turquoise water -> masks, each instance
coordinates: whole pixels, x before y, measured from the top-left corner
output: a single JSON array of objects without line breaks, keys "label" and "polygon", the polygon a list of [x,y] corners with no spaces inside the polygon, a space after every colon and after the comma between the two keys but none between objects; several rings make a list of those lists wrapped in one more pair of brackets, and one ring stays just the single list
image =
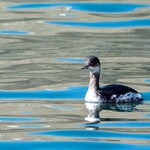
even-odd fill
[{"label": "turquoise water", "polygon": [[15,30],[0,30],[0,35],[8,35],[6,34],[11,35],[11,34],[14,35],[22,35],[31,34],[28,32]]},{"label": "turquoise water", "polygon": [[133,27],[138,27],[142,26],[149,27],[150,25],[150,19],[139,19],[137,20],[132,20],[116,21],[112,21],[96,22],[72,22],[74,21],[70,22],[69,21],[67,22],[60,22],[62,21],[56,22],[54,22],[48,21],[44,23],[53,24],[59,25],[70,26],[85,27],[100,28],[118,28]]},{"label": "turquoise water", "polygon": [[26,122],[30,121],[28,122],[35,121],[39,120],[41,119],[35,118],[19,118],[5,117],[1,117],[0,115],[0,122]]},{"label": "turquoise water", "polygon": [[[52,100],[50,99],[58,100],[62,99],[69,100],[73,99],[78,100],[83,100],[85,95],[88,88],[87,86],[79,87],[69,87],[63,90],[47,90],[31,91],[0,91],[0,99],[43,99]],[[150,92],[144,92],[140,94],[142,94],[145,101],[150,101]]]},{"label": "turquoise water", "polygon": [[56,60],[69,62],[78,63],[82,62],[82,64],[85,60],[77,58],[56,58]]},{"label": "turquoise water", "polygon": [[131,149],[142,150],[147,150],[149,149],[149,145],[142,145],[144,146],[137,144],[121,144],[117,143],[101,142],[73,142],[69,141],[61,142],[63,141],[60,141],[56,142],[18,142],[3,142],[0,144],[2,148],[9,149],[20,149],[20,146],[23,150],[28,149],[35,149],[39,150],[41,149],[46,150],[50,149],[50,148],[55,150],[60,149],[60,150],[71,149],[75,150],[77,149],[81,150],[80,149],[84,150],[85,149],[90,149],[94,148],[95,150],[99,150],[99,148],[105,148],[106,150],[110,150],[114,148],[117,150],[123,149],[123,150],[127,148]]},{"label": "turquoise water", "polygon": [[150,135],[148,134],[137,134],[117,132],[100,131],[92,131],[88,130],[90,131],[84,130],[86,131],[80,130],[61,130],[57,131],[52,131],[44,132],[32,133],[35,134],[40,134],[44,136],[56,136],[69,137],[86,138],[88,139],[89,138],[91,139],[92,138],[96,140],[96,139],[100,138],[104,139],[109,138],[117,139],[120,138],[131,139],[129,138],[134,139],[141,139],[148,140],[150,139]]},{"label": "turquoise water", "polygon": [[[149,122],[143,122],[145,121],[141,122],[135,121],[130,122],[132,121],[125,122],[121,121],[123,122],[117,122],[107,123],[95,124],[91,126],[96,127],[114,127],[118,128],[116,127],[127,128],[149,128],[150,124]],[[86,124],[88,125],[83,125],[86,126],[88,127],[90,125]]]},{"label": "turquoise water", "polygon": [[[1,149],[32,149],[39,150],[56,149],[69,150],[80,149],[85,150],[94,149],[119,150],[127,149],[146,150],[150,149],[150,108],[150,93],[149,78],[150,54],[149,50],[150,44],[149,40],[150,20],[149,15],[150,5],[150,1],[126,2],[125,1],[119,2],[113,1],[109,2],[101,1],[85,2],[58,1],[60,2],[44,1],[31,1],[21,2],[17,1],[2,1],[1,5],[0,42],[1,47],[0,54],[0,131],[0,145]],[[102,66],[101,71],[101,86],[112,83],[123,84],[134,88],[140,92],[143,96],[144,101],[142,103],[108,104],[100,104],[101,109],[100,116],[100,123],[89,123],[83,120],[88,115],[84,102],[84,97],[88,87],[89,73],[80,69],[84,64],[85,57],[89,55],[95,55],[100,58]]]},{"label": "turquoise water", "polygon": [[43,8],[56,7],[60,7],[64,6],[71,7],[71,9],[79,10],[80,11],[84,11],[100,13],[124,13],[136,10],[137,9],[150,7],[150,5],[144,4],[121,3],[114,3],[96,2],[79,2],[73,3],[75,2],[65,3],[66,2],[61,3],[57,2],[58,3],[35,3],[23,4],[11,6],[6,7],[6,8],[11,9],[36,9]]},{"label": "turquoise water", "polygon": [[144,81],[149,83],[150,81],[150,79],[147,79]]}]

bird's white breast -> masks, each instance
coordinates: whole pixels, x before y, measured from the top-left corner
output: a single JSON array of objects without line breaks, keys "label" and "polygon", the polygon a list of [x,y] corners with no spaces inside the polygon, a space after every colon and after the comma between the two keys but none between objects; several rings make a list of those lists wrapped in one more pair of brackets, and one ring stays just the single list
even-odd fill
[{"label": "bird's white breast", "polygon": [[85,96],[85,101],[94,102],[99,102],[100,100],[100,95],[96,94],[96,91],[92,89],[88,89],[88,90]]}]

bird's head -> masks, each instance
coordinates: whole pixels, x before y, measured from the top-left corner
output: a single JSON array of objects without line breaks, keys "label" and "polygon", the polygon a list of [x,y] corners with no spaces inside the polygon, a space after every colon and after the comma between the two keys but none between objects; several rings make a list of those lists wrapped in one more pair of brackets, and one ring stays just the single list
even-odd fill
[{"label": "bird's head", "polygon": [[95,56],[87,56],[85,62],[84,66],[80,69],[88,69],[91,73],[95,74],[100,72],[100,69],[101,65],[99,59]]}]

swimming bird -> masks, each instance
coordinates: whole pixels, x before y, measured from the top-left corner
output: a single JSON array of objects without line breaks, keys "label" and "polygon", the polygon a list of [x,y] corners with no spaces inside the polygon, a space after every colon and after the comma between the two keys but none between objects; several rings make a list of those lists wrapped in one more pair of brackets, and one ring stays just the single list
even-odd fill
[{"label": "swimming bird", "polygon": [[99,86],[99,82],[101,66],[100,60],[95,56],[87,56],[85,61],[85,65],[80,69],[88,69],[90,72],[90,78],[88,90],[85,96],[85,99],[86,105],[89,111],[89,114],[87,118],[85,118],[85,120],[90,121],[98,121],[99,119],[99,111],[102,109],[98,106],[101,106],[100,103],[110,102],[113,103],[122,103],[137,102],[142,101],[142,95],[132,88],[124,85],[116,84],[111,84],[103,86]]}]

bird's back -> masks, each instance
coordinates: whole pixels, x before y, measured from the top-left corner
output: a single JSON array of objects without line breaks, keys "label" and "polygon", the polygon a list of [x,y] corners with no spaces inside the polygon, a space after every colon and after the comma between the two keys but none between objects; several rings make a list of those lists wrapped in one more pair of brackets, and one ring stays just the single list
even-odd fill
[{"label": "bird's back", "polygon": [[102,94],[109,95],[115,95],[113,94],[118,95],[124,94],[129,92],[138,93],[137,91],[127,86],[116,84],[109,84],[111,85],[107,85],[100,88],[101,94],[104,95]]},{"label": "bird's back", "polygon": [[142,95],[135,90],[127,86],[116,84],[109,84],[111,85],[107,85],[100,88],[100,94],[103,96],[106,101],[121,102],[125,102],[138,101],[142,99]]}]

